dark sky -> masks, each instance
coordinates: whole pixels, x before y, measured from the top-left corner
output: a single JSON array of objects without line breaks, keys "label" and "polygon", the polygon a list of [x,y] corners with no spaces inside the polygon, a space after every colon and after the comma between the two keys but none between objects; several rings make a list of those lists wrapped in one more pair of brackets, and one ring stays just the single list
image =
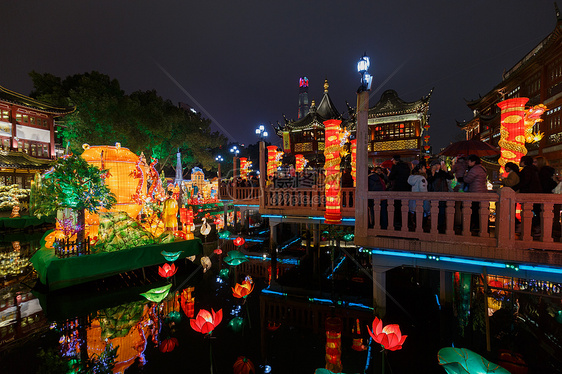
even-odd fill
[{"label": "dark sky", "polygon": [[378,101],[384,89],[395,89],[404,101],[415,101],[435,89],[430,104],[431,143],[435,149],[456,141],[461,133],[454,121],[470,120],[471,113],[464,101],[483,95],[500,82],[502,71],[510,68],[554,29],[556,18],[552,0],[403,0],[381,1],[351,0],[215,1],[135,0],[59,1],[19,0],[4,1],[1,7],[0,28],[2,50],[0,54],[0,85],[28,95],[32,88],[29,71],[47,72],[61,77],[96,70],[117,79],[126,92],[154,89],[163,97],[175,103],[181,101],[189,103],[214,121],[214,129],[223,128],[239,143],[253,143],[257,141],[254,131],[258,124],[281,121],[283,112],[290,118],[296,118],[298,99],[298,78],[306,75],[310,81],[309,97],[320,101],[324,79],[328,77],[330,95],[338,110],[344,113],[346,100],[355,106],[359,78],[355,65],[365,51],[371,59],[370,72],[373,76],[371,106]]}]

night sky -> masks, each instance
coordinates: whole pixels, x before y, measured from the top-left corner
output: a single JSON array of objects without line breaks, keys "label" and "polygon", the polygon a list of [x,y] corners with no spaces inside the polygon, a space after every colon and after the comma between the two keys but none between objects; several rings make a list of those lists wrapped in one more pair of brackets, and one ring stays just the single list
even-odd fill
[{"label": "night sky", "polygon": [[436,149],[463,138],[454,121],[468,120],[473,116],[464,102],[486,93],[501,81],[502,72],[510,68],[554,29],[556,18],[552,0],[443,0],[409,1],[310,0],[166,1],[142,0],[54,1],[20,0],[1,2],[0,30],[2,50],[0,54],[0,86],[28,95],[33,87],[28,72],[34,70],[63,77],[95,70],[119,80],[125,92],[155,89],[159,95],[175,103],[186,102],[213,120],[213,129],[225,128],[232,141],[249,144],[257,141],[254,130],[260,124],[275,123],[285,114],[289,119],[297,117],[299,76],[307,76],[310,82],[309,97],[318,103],[322,97],[324,79],[328,77],[330,95],[339,112],[346,112],[345,100],[355,106],[359,77],[355,65],[365,51],[371,59],[370,72],[373,76],[371,106],[375,104],[384,90],[395,89],[404,101],[416,101],[435,87],[430,104],[430,144]]}]

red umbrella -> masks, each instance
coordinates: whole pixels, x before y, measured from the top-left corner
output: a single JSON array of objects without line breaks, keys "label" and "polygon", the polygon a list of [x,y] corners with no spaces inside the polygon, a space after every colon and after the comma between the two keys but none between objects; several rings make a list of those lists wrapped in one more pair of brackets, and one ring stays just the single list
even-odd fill
[{"label": "red umbrella", "polygon": [[384,168],[391,169],[394,164],[393,163],[393,159],[391,159],[384,161],[380,166]]},{"label": "red umbrella", "polygon": [[487,143],[472,139],[470,140],[460,141],[452,144],[439,153],[439,155],[454,157],[461,155],[467,156],[473,154],[474,154],[480,157],[487,156],[494,156],[500,154],[500,150]]}]

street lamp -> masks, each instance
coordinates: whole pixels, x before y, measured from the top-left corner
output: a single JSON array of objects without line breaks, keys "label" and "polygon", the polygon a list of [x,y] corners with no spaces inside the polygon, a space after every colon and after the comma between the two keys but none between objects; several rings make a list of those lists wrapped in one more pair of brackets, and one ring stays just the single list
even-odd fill
[{"label": "street lamp", "polygon": [[217,155],[214,160],[218,162],[218,175],[217,175],[219,180],[219,184],[220,184],[221,176],[221,162],[224,161],[223,157],[221,155]]},{"label": "street lamp", "polygon": [[255,132],[258,137],[259,137],[260,141],[264,141],[267,136],[268,136],[268,132],[265,129],[264,125],[260,125],[259,127],[255,129]]},{"label": "street lamp", "polygon": [[370,60],[368,56],[367,56],[365,52],[358,62],[357,69],[361,76],[361,85],[358,91],[366,91],[370,90],[371,86],[372,76],[368,72],[370,65]]},{"label": "street lamp", "polygon": [[230,152],[234,154],[234,157],[238,157],[237,156],[240,152],[240,150],[236,147],[238,146],[233,146],[230,150]]}]

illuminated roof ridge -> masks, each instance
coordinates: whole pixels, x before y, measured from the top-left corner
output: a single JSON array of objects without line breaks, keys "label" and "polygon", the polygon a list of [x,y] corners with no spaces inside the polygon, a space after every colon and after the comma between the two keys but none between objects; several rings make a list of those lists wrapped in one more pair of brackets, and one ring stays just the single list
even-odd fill
[{"label": "illuminated roof ridge", "polygon": [[430,91],[428,95],[418,100],[411,102],[407,102],[401,99],[395,90],[390,89],[383,92],[379,101],[374,106],[369,109],[369,118],[376,117],[398,115],[403,114],[425,112],[428,108],[433,89]]},{"label": "illuminated roof ridge", "polygon": [[0,85],[0,99],[14,104],[28,107],[28,108],[56,115],[64,115],[69,114],[75,111],[77,109],[74,107],[57,107],[41,101],[32,98],[8,89]]}]

